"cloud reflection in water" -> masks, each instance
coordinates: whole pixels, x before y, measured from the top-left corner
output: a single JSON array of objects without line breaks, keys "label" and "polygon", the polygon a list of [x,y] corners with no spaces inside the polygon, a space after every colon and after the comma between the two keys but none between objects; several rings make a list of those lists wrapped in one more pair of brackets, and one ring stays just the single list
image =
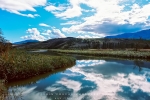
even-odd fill
[{"label": "cloud reflection in water", "polygon": [[[25,86],[24,89],[26,91],[23,95],[25,100],[34,100],[32,99],[40,100],[39,97],[45,100],[49,99],[47,100],[53,99],[59,97],[64,98],[68,100],[99,100],[97,99],[106,100],[119,100],[128,100],[139,99],[148,100],[150,97],[150,69],[146,68],[142,68],[139,73],[139,70],[134,68],[134,62],[127,65],[124,63],[117,62],[112,61],[98,60],[77,60],[77,64],[73,67],[67,70],[63,73],[58,73],[48,77],[46,79],[42,80],[38,83],[31,86]],[[68,93],[71,95],[65,95],[61,96],[55,95],[39,95],[41,92],[41,94],[48,93]]]}]

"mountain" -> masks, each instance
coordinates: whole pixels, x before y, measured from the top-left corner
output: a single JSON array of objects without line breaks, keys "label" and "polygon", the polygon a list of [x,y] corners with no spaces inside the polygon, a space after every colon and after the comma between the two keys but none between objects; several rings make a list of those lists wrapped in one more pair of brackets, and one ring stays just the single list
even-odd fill
[{"label": "mountain", "polygon": [[13,43],[14,45],[18,45],[27,44],[34,43],[38,43],[40,41],[36,40],[26,40],[22,41]]},{"label": "mountain", "polygon": [[139,44],[141,48],[150,48],[150,41],[148,40],[142,40],[142,41],[138,39],[119,39],[109,38],[111,39],[105,38],[86,38],[88,39],[76,38],[69,37],[67,38],[59,38],[51,39],[46,41],[35,43],[31,43],[27,44],[17,45],[16,48],[29,49],[94,49],[105,48],[109,48],[113,49],[114,47],[117,48],[122,48],[122,46],[126,46],[126,48],[134,48],[134,44]]},{"label": "mountain", "polygon": [[105,38],[116,38],[129,39],[141,39],[139,38],[150,40],[150,29],[146,30],[143,30],[138,32],[132,33],[126,33],[114,36],[108,36]]}]

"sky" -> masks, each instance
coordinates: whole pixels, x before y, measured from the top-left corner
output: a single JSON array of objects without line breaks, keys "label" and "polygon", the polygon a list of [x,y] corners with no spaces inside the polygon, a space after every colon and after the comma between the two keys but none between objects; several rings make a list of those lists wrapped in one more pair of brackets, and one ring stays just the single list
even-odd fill
[{"label": "sky", "polygon": [[32,39],[36,40],[43,41],[54,38],[76,37],[79,38],[100,38],[111,35],[115,35],[130,32],[136,32],[142,30],[149,29],[150,25],[150,0],[0,0],[0,28],[2,29],[4,37],[11,42],[15,42],[25,40]]}]

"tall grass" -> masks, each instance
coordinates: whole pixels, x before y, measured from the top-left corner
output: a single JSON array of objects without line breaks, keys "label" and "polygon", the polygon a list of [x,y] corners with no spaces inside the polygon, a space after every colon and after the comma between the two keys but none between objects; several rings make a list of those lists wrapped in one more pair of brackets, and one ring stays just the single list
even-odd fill
[{"label": "tall grass", "polygon": [[0,78],[2,79],[6,79],[7,81],[23,79],[27,78],[48,72],[53,71],[56,69],[60,68],[67,67],[71,66],[75,64],[75,59],[71,57],[61,56],[54,56],[39,54],[35,53],[31,53],[21,50],[12,50],[6,53],[1,54],[0,59]]},{"label": "tall grass", "polygon": [[6,90],[4,82],[3,80],[0,80],[0,100],[4,100],[7,92],[7,88]]},{"label": "tall grass", "polygon": [[68,50],[54,49],[50,49],[49,51],[60,53],[73,54],[87,55],[96,56],[113,57],[128,58],[135,58],[146,59],[150,59],[150,51],[139,51],[125,50],[106,50],[108,49],[97,50],[99,49],[95,50],[97,49],[93,50],[89,49],[88,51],[88,49],[84,50]]}]

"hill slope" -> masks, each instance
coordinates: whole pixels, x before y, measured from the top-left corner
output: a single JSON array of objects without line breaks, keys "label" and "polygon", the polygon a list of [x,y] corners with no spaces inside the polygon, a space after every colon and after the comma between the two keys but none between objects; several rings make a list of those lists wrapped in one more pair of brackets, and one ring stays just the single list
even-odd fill
[{"label": "hill slope", "polygon": [[131,39],[140,39],[138,38],[146,39],[150,40],[150,29],[146,30],[143,30],[138,32],[132,33],[126,33],[114,36],[108,36],[105,38],[118,38]]},{"label": "hill slope", "polygon": [[112,39],[102,38],[98,38],[94,39],[94,38],[89,39],[73,38],[69,37],[71,38],[63,38],[51,39],[47,41],[35,43],[29,44],[18,45],[17,48],[35,49],[101,49],[99,48],[108,49],[116,49],[123,48],[121,49],[128,48],[136,48],[134,47],[138,44],[140,48],[149,48],[150,46],[150,41],[148,40],[144,40],[136,39],[138,40],[132,39]]}]

